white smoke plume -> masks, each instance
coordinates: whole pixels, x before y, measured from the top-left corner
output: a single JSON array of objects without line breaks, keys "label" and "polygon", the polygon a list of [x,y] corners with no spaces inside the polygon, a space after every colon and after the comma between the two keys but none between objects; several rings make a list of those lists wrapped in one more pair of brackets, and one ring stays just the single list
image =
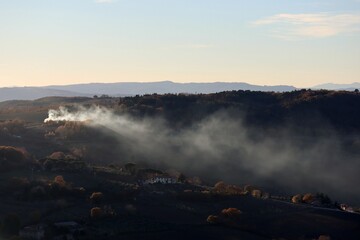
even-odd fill
[{"label": "white smoke plume", "polygon": [[151,118],[135,119],[125,114],[119,115],[106,108],[92,106],[91,108],[79,107],[71,110],[62,107],[58,110],[49,110],[49,117],[44,121],[86,121],[93,127],[101,126],[109,129],[118,140],[122,150],[121,155],[123,160],[130,156],[135,161],[144,161],[154,166],[163,166],[217,180],[223,180],[239,184],[251,183],[263,186],[277,186],[301,192],[310,191],[322,191],[336,197],[360,200],[360,193],[357,189],[357,184],[360,180],[358,173],[360,166],[359,161],[355,161],[347,152],[342,149],[335,133],[330,131],[327,137],[314,138],[293,136],[290,130],[286,128],[276,130],[276,134],[270,131],[248,128],[241,122],[241,115],[227,112],[221,111],[187,128],[175,129],[164,120],[159,118]]}]

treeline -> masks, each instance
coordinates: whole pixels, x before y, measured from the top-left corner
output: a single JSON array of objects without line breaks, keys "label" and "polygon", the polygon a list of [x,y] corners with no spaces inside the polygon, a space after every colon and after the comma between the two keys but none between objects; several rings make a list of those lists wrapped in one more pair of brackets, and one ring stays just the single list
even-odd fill
[{"label": "treeline", "polygon": [[163,116],[172,123],[184,126],[202,119],[220,110],[226,109],[238,114],[248,124],[257,126],[272,127],[281,126],[285,124],[297,125],[313,127],[330,126],[340,130],[350,131],[353,130],[360,130],[360,96],[359,92],[335,91],[320,90],[316,91],[303,89],[296,91],[280,93],[270,92],[240,91],[232,91],[209,94],[188,95],[186,94],[170,94],[160,95],[156,94],[121,98],[118,104],[128,112],[136,116]]}]

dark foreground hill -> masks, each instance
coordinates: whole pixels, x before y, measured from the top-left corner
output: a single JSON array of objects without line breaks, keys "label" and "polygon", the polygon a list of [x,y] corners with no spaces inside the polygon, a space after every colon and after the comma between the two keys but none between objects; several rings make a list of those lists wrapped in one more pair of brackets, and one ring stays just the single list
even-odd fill
[{"label": "dark foreground hill", "polygon": [[[312,91],[303,90],[283,93],[240,91],[233,91],[210,94],[156,94],[117,98],[103,96],[98,98],[80,97],[58,97],[44,98],[32,101],[9,101],[0,103],[0,146],[4,146],[0,159],[0,220],[1,224],[0,237],[6,239],[19,234],[19,229],[25,230],[28,225],[47,226],[47,234],[60,237],[71,230],[56,229],[56,223],[76,221],[80,230],[85,230],[85,235],[72,234],[79,239],[250,239],[258,240],[267,239],[306,240],[321,239],[358,240],[360,225],[359,214],[350,211],[359,211],[360,193],[358,186],[360,162],[360,94],[355,92]],[[176,184],[145,184],[156,176],[175,178]],[[222,215],[222,211],[231,208],[240,210],[239,216]],[[290,201],[291,197],[300,194],[311,197],[294,204]],[[51,108],[55,121],[43,123]],[[348,212],[340,210],[340,203],[346,203]],[[57,116],[68,117],[69,121],[56,121]],[[208,221],[209,215],[217,215],[217,221]]]}]

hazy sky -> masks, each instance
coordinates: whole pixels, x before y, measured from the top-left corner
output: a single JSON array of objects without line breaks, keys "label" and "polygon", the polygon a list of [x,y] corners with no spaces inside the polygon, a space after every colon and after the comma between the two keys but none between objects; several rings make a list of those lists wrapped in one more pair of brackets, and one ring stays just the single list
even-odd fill
[{"label": "hazy sky", "polygon": [[212,82],[216,81],[245,82],[264,85],[287,84],[299,87],[307,87],[326,82],[349,83],[360,81],[360,0],[321,0],[317,1],[299,0],[121,0],[0,0],[0,86],[22,86],[98,82],[153,81],[170,80],[178,82]]}]

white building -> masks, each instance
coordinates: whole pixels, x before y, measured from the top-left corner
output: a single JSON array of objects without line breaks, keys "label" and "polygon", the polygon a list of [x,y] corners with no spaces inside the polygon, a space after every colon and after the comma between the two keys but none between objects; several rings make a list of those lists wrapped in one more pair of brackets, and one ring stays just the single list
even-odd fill
[{"label": "white building", "polygon": [[157,183],[164,184],[174,184],[178,183],[177,179],[169,177],[164,177],[158,176],[156,177],[155,177],[148,179],[144,181],[144,184],[153,184]]}]

